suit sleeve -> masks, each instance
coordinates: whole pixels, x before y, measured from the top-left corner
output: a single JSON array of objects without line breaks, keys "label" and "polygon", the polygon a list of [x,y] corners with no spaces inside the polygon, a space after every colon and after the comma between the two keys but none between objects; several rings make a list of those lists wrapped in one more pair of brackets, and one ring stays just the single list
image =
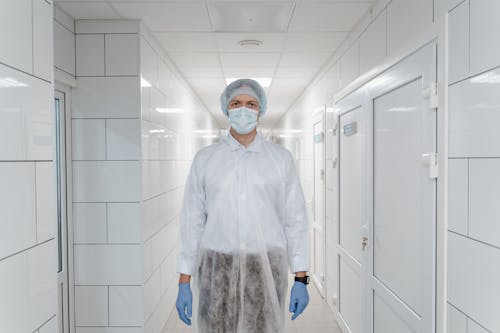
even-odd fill
[{"label": "suit sleeve", "polygon": [[300,271],[309,271],[310,246],[309,241],[309,227],[305,199],[303,191],[296,169],[294,160],[290,152],[288,155],[285,174],[285,233],[287,240],[288,262],[292,273]]},{"label": "suit sleeve", "polygon": [[194,159],[189,172],[186,183],[182,207],[180,217],[180,222],[178,240],[177,265],[177,273],[192,275],[196,273],[196,268],[200,243],[207,217],[204,180],[200,172],[200,162],[197,154]]}]

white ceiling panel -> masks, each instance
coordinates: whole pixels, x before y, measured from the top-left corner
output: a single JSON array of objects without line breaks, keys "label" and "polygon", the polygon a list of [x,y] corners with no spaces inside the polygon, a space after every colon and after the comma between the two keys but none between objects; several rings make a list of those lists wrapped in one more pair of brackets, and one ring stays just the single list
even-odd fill
[{"label": "white ceiling panel", "polygon": [[119,18],[118,14],[106,3],[100,3],[96,2],[92,3],[88,2],[76,2],[59,2],[58,5],[61,9],[71,16],[76,19],[114,19]]},{"label": "white ceiling panel", "polygon": [[372,1],[360,2],[308,2],[304,1],[299,3],[296,8],[289,28],[290,32],[321,31],[350,31],[355,24],[370,7]]},{"label": "white ceiling panel", "polygon": [[346,37],[348,33],[342,32],[310,32],[308,33],[287,33],[288,37],[285,45],[284,52],[328,52],[333,53],[336,49]]},{"label": "white ceiling panel", "polygon": [[155,32],[168,31],[180,31],[187,32],[212,31],[212,29],[205,4],[198,2],[160,3],[112,3],[112,5],[123,18],[143,19],[147,26]]},{"label": "white ceiling panel", "polygon": [[243,67],[245,68],[239,67],[224,67],[224,73],[225,77],[230,78],[241,78],[245,77],[249,78],[268,77],[274,77],[275,67]]},{"label": "white ceiling panel", "polygon": [[309,81],[318,71],[320,67],[292,67],[278,66],[278,67],[275,74],[275,78],[301,78],[304,80]]},{"label": "white ceiling panel", "polygon": [[223,76],[222,70],[220,66],[214,67],[203,66],[205,67],[184,66],[186,67],[178,67],[178,68],[181,72],[185,78],[222,78]]},{"label": "white ceiling panel", "polygon": [[217,52],[215,37],[213,33],[194,33],[172,32],[159,32],[154,34],[162,44],[167,52]]},{"label": "white ceiling panel", "polygon": [[213,67],[220,66],[219,58],[217,53],[203,52],[169,52],[168,54],[177,66],[182,67],[186,67],[190,66],[197,67]]},{"label": "white ceiling panel", "polygon": [[293,9],[293,2],[284,2],[280,3],[274,2],[240,1],[236,2],[219,1],[215,1],[208,4],[208,8],[213,26],[215,31],[236,32],[240,31],[249,32],[283,32],[287,30],[291,13]]},{"label": "white ceiling panel", "polygon": [[[286,34],[282,33],[266,33],[268,34],[260,33],[216,33],[215,37],[218,49],[221,52],[247,52],[281,52],[284,47],[286,39]],[[243,40],[257,40],[262,42],[261,46],[249,47],[243,47],[238,44],[238,42]]]},{"label": "white ceiling panel", "polygon": [[265,67],[275,67],[278,63],[280,57],[280,53],[220,53],[221,62],[223,67],[258,67],[260,66]]},{"label": "white ceiling panel", "polygon": [[320,66],[325,63],[325,62],[331,55],[331,53],[325,52],[312,53],[304,52],[289,52],[283,54],[280,61],[279,65],[285,67],[307,67]]}]

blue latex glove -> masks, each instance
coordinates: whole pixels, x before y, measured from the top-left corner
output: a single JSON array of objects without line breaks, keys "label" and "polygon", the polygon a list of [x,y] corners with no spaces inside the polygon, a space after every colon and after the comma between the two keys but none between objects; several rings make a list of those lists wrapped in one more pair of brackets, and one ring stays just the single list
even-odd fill
[{"label": "blue latex glove", "polygon": [[182,321],[188,325],[191,325],[192,307],[192,293],[190,287],[190,283],[179,283],[179,289],[177,298],[176,302],[176,306],[179,316]]},{"label": "blue latex glove", "polygon": [[291,319],[294,320],[302,313],[307,306],[309,302],[309,297],[306,284],[301,282],[295,281],[291,290],[291,293],[289,311],[292,313],[294,313]]}]

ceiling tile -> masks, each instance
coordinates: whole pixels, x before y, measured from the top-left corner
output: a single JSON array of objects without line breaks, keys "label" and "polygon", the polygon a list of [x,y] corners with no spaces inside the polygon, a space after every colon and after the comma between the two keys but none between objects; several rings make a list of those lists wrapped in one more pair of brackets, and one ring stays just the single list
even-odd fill
[{"label": "ceiling tile", "polygon": [[267,67],[273,67],[277,65],[280,55],[279,53],[221,53],[220,56],[223,67],[256,67],[260,66]]},{"label": "ceiling tile", "polygon": [[287,52],[282,55],[279,65],[285,67],[321,67],[325,62],[332,54],[328,52]]},{"label": "ceiling tile", "polygon": [[190,66],[197,67],[216,67],[220,65],[217,53],[203,52],[169,52],[168,55],[178,67],[186,67]]},{"label": "ceiling tile", "polygon": [[172,32],[158,32],[154,34],[158,39],[167,52],[216,52],[217,50],[214,33],[194,33]]},{"label": "ceiling tile", "polygon": [[348,33],[342,32],[310,32],[308,33],[288,33],[284,52],[329,52],[333,53],[336,49],[346,37]]},{"label": "ceiling tile", "polygon": [[[245,53],[252,52],[282,52],[286,39],[286,34],[282,33],[216,33],[216,41],[219,52],[241,52]],[[262,42],[261,46],[243,47],[237,43],[242,40],[257,40]]]},{"label": "ceiling tile", "polygon": [[248,77],[252,78],[265,77],[273,77],[275,71],[275,67],[224,67],[223,70],[225,77],[230,78],[239,78]]},{"label": "ceiling tile", "polygon": [[92,2],[94,3],[86,2],[59,2],[58,6],[64,11],[75,19],[115,19],[120,17],[117,14],[108,4],[104,3]]},{"label": "ceiling tile", "polygon": [[261,2],[239,1],[235,2],[219,1],[208,3],[208,7],[211,19],[215,31],[238,32],[238,31],[253,32],[285,32],[288,26],[293,7],[293,2]]},{"label": "ceiling tile", "polygon": [[155,32],[168,31],[182,31],[187,32],[212,31],[212,30],[205,4],[202,2],[183,2],[181,3],[112,3],[113,6],[123,18],[128,18],[143,19],[147,26]]},{"label": "ceiling tile", "polygon": [[291,67],[279,66],[276,71],[275,77],[278,78],[303,78],[309,80],[317,73],[320,68],[321,67]]},{"label": "ceiling tile", "polygon": [[349,31],[353,28],[355,24],[370,7],[371,1],[363,2],[304,2],[298,4],[294,12],[289,29],[290,32],[307,31]]},{"label": "ceiling tile", "polygon": [[223,74],[220,66],[214,67],[201,67],[187,66],[179,67],[178,65],[178,68],[181,72],[185,78],[219,78],[223,77]]}]

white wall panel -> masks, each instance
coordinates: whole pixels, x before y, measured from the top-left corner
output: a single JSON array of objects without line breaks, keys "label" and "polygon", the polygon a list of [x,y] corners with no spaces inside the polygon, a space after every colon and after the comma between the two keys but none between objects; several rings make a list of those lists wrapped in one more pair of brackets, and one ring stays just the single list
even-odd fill
[{"label": "white wall panel", "polygon": [[38,333],[57,333],[58,331],[58,324],[59,326],[58,319],[58,318],[55,314],[53,318],[51,319],[40,328]]},{"label": "white wall panel", "polygon": [[54,21],[54,66],[74,76],[75,74],[75,37],[74,33],[57,21]]},{"label": "white wall panel", "polygon": [[75,292],[75,322],[76,326],[108,326],[108,287],[104,286],[75,286],[74,290]]},{"label": "white wall panel", "polygon": [[104,34],[89,34],[81,35],[76,34],[76,76],[104,76],[105,72],[104,51]]},{"label": "white wall panel", "polygon": [[144,329],[141,327],[77,327],[76,329],[76,333],[144,333]]},{"label": "white wall panel", "polygon": [[407,333],[415,333],[383,300],[378,295],[374,294],[373,298],[374,308],[373,321],[374,319],[374,333],[386,333],[390,332]]},{"label": "white wall panel", "polygon": [[140,203],[108,203],[108,241],[111,243],[141,243],[142,239],[142,213]]},{"label": "white wall panel", "polygon": [[106,243],[107,239],[107,220],[106,203],[73,203],[73,221],[74,243]]},{"label": "white wall panel", "polygon": [[469,199],[468,159],[449,159],[448,190],[449,195],[448,210],[448,230],[454,231],[463,235],[467,235],[468,231]]},{"label": "white wall panel", "polygon": [[73,163],[73,202],[139,202],[141,199],[140,163],[131,161],[77,161]]},{"label": "white wall panel", "polygon": [[54,10],[54,19],[64,27],[74,33],[75,31],[75,20],[70,16],[59,8],[59,7],[56,3]]},{"label": "white wall panel", "polygon": [[448,303],[447,308],[447,333],[467,333],[467,318],[464,314],[459,311],[454,307]]},{"label": "white wall panel", "polygon": [[359,71],[359,42],[354,43],[342,57],[341,62],[342,83],[343,87],[347,85],[359,76],[360,72]]},{"label": "white wall panel", "polygon": [[34,163],[26,162],[2,162],[0,165],[0,191],[0,258],[2,258],[29,247],[35,244],[36,240],[35,190],[35,170]]},{"label": "white wall panel", "polygon": [[106,160],[106,135],[105,120],[101,119],[72,119],[72,156],[73,160]]},{"label": "white wall panel", "polygon": [[39,243],[47,240],[55,236],[55,228],[57,223],[56,208],[56,174],[54,162],[35,162],[36,172],[36,208],[37,222],[36,226],[37,230],[37,242]]},{"label": "white wall panel", "polygon": [[500,104],[500,94],[498,94],[498,77],[500,77],[500,69],[496,69],[451,86],[449,89],[449,153],[450,157],[500,157],[500,145],[496,144],[484,144],[487,142],[500,142],[500,131],[498,131],[498,125],[500,122],[500,112],[497,111]]},{"label": "white wall panel", "polygon": [[120,75],[139,75],[139,38],[137,34],[107,34],[105,37],[105,52],[106,74],[107,76]]},{"label": "white wall panel", "polygon": [[448,232],[448,301],[454,305],[469,316],[492,332],[500,331],[500,318],[498,315],[498,308],[500,308],[500,286],[497,281],[500,281],[500,265],[494,264],[500,262],[500,251],[495,248],[450,232]]},{"label": "white wall panel", "polygon": [[53,66],[54,62],[53,57],[53,48],[48,46],[53,44],[53,9],[52,5],[43,0],[33,0],[33,55],[34,75],[52,81],[53,73]]},{"label": "white wall panel", "polygon": [[53,139],[52,135],[54,119],[53,110],[53,89],[51,84],[20,72],[0,64],[0,160],[51,160],[53,156]]},{"label": "white wall panel", "polygon": [[467,333],[489,333],[486,329],[482,327],[471,319],[469,319],[467,323],[468,324],[467,329]]},{"label": "white wall panel", "polygon": [[454,82],[466,77],[469,72],[469,1],[467,0],[462,3],[457,7],[450,11],[449,16],[449,76],[449,81]]},{"label": "white wall panel", "polygon": [[470,0],[470,42],[471,72],[475,74],[500,65],[500,43],[498,42],[500,38],[500,21],[497,14],[500,13],[500,2],[497,0]]},{"label": "white wall panel", "polygon": [[141,131],[140,120],[138,119],[108,119],[106,122],[106,142],[107,160],[139,160],[140,158]]},{"label": "white wall panel", "polygon": [[500,159],[472,159],[470,162],[470,209],[469,236],[480,241],[500,247],[500,174]]},{"label": "white wall panel", "polygon": [[141,77],[145,80],[150,84],[155,87],[158,85],[158,74],[159,60],[157,55],[155,52],[144,38],[141,38],[140,45],[141,45],[140,56],[141,65],[140,63]]},{"label": "white wall panel", "polygon": [[77,88],[73,90],[73,105],[72,114],[73,118],[134,118],[140,116],[140,99],[139,78],[133,77],[118,77],[86,78],[82,77],[77,79]]},{"label": "white wall panel", "polygon": [[387,54],[387,14],[384,10],[370,25],[361,36],[359,41],[360,47],[360,73],[363,73],[379,64],[383,62]]},{"label": "white wall panel", "polygon": [[4,32],[0,36],[0,45],[2,46],[0,50],[0,62],[29,73],[33,73],[32,40],[32,31],[33,27],[32,16],[32,0],[18,0],[14,1],[0,1],[0,31]]},{"label": "white wall panel", "polygon": [[57,313],[56,266],[55,241],[49,241],[0,262],[0,303],[0,332],[32,332]]},{"label": "white wall panel", "polygon": [[140,245],[74,245],[75,271],[75,283],[78,285],[94,285],[98,284],[105,285],[140,285],[142,282],[142,250]]},{"label": "white wall panel", "polygon": [[143,296],[143,286],[109,286],[109,326],[142,326],[144,321]]},{"label": "white wall panel", "polygon": [[417,1],[411,0],[393,0],[387,8],[388,18],[388,54],[393,55],[411,39],[410,36],[415,36],[427,26],[432,23],[433,15],[433,0],[421,0]]}]

